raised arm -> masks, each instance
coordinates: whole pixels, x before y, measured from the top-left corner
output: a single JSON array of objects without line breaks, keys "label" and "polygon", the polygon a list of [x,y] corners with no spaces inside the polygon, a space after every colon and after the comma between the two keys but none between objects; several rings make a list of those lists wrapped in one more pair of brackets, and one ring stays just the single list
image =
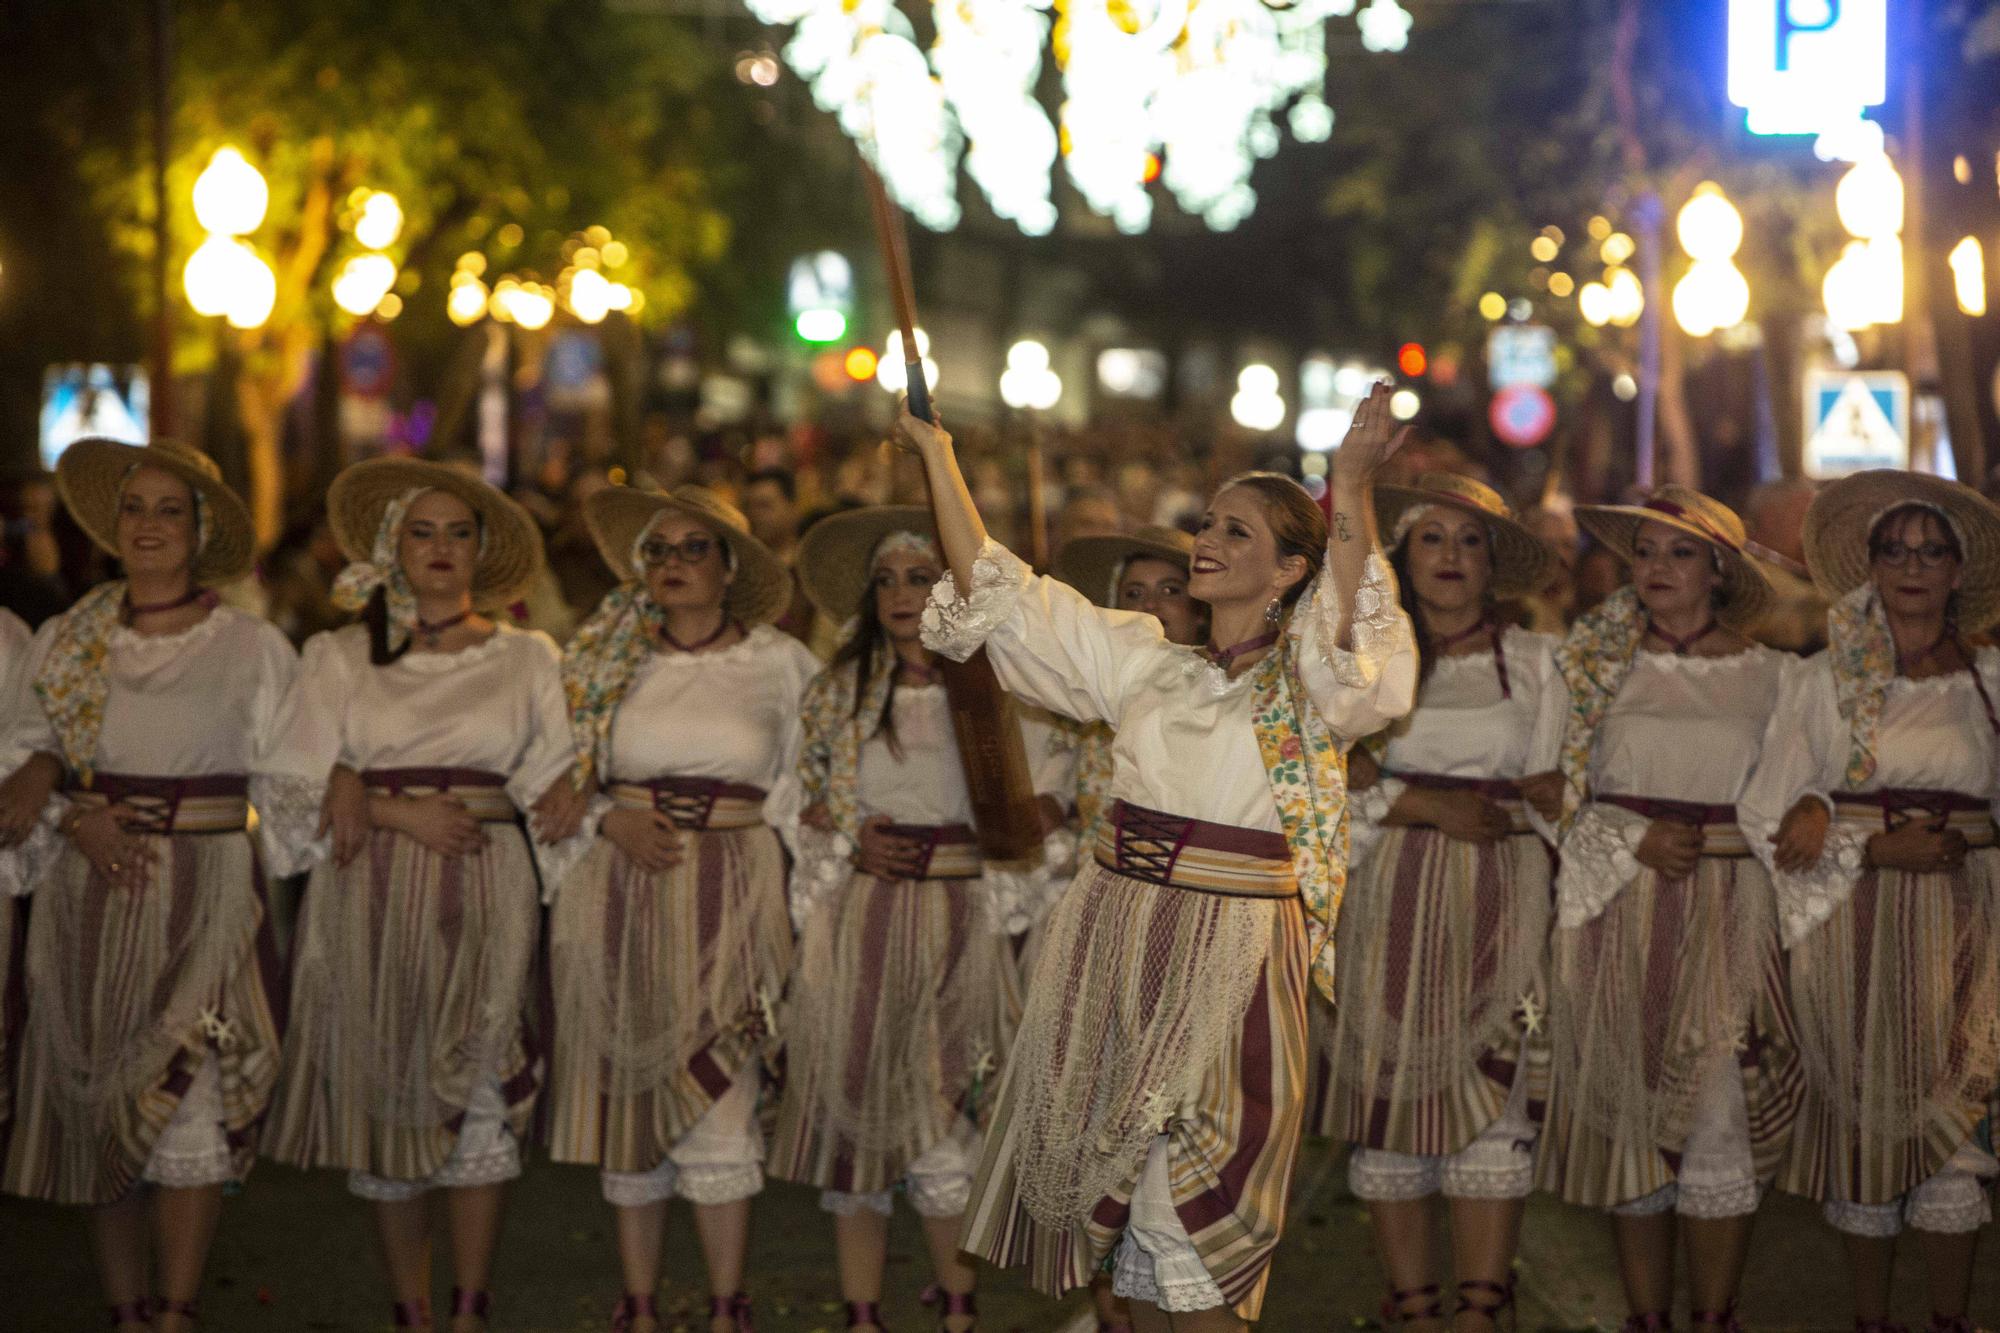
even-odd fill
[{"label": "raised arm", "polygon": [[1352,651],[1355,596],[1362,585],[1369,556],[1380,554],[1380,544],[1371,493],[1380,467],[1402,447],[1409,429],[1397,430],[1390,407],[1392,390],[1388,382],[1378,382],[1356,408],[1352,424],[1333,460],[1327,566],[1336,632],[1335,647]]},{"label": "raised arm", "polygon": [[922,460],[932,499],[932,505],[944,556],[958,589],[971,589],[973,567],[987,539],[987,531],[957,463],[951,436],[939,427],[919,420],[905,411],[900,414],[894,429],[895,442]]}]

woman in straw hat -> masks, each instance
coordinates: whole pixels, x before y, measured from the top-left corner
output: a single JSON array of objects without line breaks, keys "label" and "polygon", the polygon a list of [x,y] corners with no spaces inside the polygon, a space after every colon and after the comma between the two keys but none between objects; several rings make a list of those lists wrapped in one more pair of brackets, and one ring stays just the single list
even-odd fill
[{"label": "woman in straw hat", "polygon": [[[1169,642],[1195,647],[1207,640],[1208,609],[1187,593],[1194,537],[1176,528],[1148,525],[1126,535],[1092,535],[1071,539],[1056,552],[1055,575],[1102,607],[1153,615]],[[1115,732],[1108,722],[1065,722],[1065,728],[1076,736],[1074,766],[1074,820],[1078,848],[1094,848],[1103,821],[1110,809]],[[1098,1274],[1090,1283],[1100,1333],[1132,1333],[1129,1303],[1114,1294],[1110,1275]],[[1022,976],[1031,977],[1043,932],[1038,925],[1022,954]]]},{"label": "woman in straw hat", "polygon": [[848,1327],[877,1330],[892,1188],[901,1183],[923,1224],[940,1290],[943,1327],[956,1331],[974,1326],[974,1270],[959,1259],[957,1237],[994,1082],[1015,1028],[1020,1004],[999,901],[1003,888],[986,871],[972,824],[972,807],[939,668],[919,640],[921,612],[942,568],[928,512],[918,507],[890,506],[849,511],[820,521],[804,537],[798,565],[807,595],[829,620],[847,625],[841,649],[807,690],[800,778],[805,802],[793,888],[793,913],[801,928],[799,956],[783,1021],[787,1079],[770,1160],[774,1176],[820,1187],[822,1207],[833,1214]]},{"label": "woman in straw hat", "polygon": [[1919,474],[1874,470],[1839,480],[1817,496],[1806,516],[1806,552],[1815,584],[1829,600],[1829,646],[1788,684],[1771,716],[1766,760],[1744,801],[1745,826],[1774,869],[1805,1075],[1799,1122],[1779,1186],[1818,1200],[1847,1243],[1857,1328],[1879,1333],[1892,1327],[1887,1308],[1895,1237],[1906,1224],[1920,1231],[1929,1275],[1933,1330],[1963,1333],[1976,1234],[1990,1215],[1984,1184],[1997,1165],[1978,1128],[2000,1079],[2000,859],[1991,815],[2000,732],[2000,651],[1965,641],[2000,618],[2000,512],[1963,485]]},{"label": "woman in straw hat", "polygon": [[557,1019],[551,1092],[553,1158],[601,1167],[603,1195],[614,1208],[625,1288],[612,1327],[651,1332],[660,1326],[656,1298],[668,1201],[677,1195],[691,1201],[708,1266],[713,1330],[751,1329],[750,1299],[741,1291],[751,1197],[762,1189],[764,1147],[757,1118],[770,1016],[789,974],[792,952],[784,851],[773,826],[784,814],[768,795],[797,764],[799,700],[819,664],[806,647],[771,624],[787,605],[791,576],[733,507],[703,487],[686,485],[668,494],[613,487],[589,497],[584,515],[604,560],[621,581],[572,639],[562,664],[580,780],[603,788],[586,818],[590,852],[552,891],[551,960]]},{"label": "woman in straw hat", "polygon": [[[12,1194],[90,1206],[101,1277],[118,1328],[189,1329],[225,1184],[245,1178],[277,1075],[280,1056],[271,993],[276,981],[262,875],[246,829],[256,744],[277,715],[298,663],[290,645],[269,625],[219,604],[212,588],[249,572],[253,547],[249,514],[206,457],[169,444],[138,447],[93,438],[74,443],[58,462],[57,486],[77,523],[122,563],[124,578],[101,584],[34,637],[2,750],[27,763],[19,782],[64,785],[0,875],[34,894],[23,979],[33,1000],[23,1037],[15,1114],[1,1184]],[[161,1299],[148,1300],[149,1238]]]},{"label": "woman in straw hat", "polygon": [[373,1201],[398,1326],[430,1327],[429,1190],[448,1190],[454,1277],[452,1327],[483,1328],[490,1260],[506,1181],[519,1173],[518,1138],[526,1129],[543,1068],[526,1032],[538,921],[536,874],[516,810],[537,806],[537,835],[551,842],[571,829],[582,804],[569,780],[573,754],[554,644],[481,614],[515,599],[540,563],[540,537],[528,516],[498,491],[455,467],[384,457],[350,466],[329,489],[329,520],[350,563],[336,582],[335,601],[364,620],[311,638],[266,765],[301,789],[286,818],[269,821],[269,841],[289,874],[311,867],[293,957],[293,997],[283,1082],[273,1109],[272,1156],[299,1166],[346,1168],[351,1192]]},{"label": "woman in straw hat", "polygon": [[1501,625],[1494,602],[1538,589],[1553,565],[1553,554],[1513,518],[1501,496],[1475,480],[1433,472],[1406,486],[1376,486],[1375,508],[1424,657],[1416,707],[1370,744],[1382,768],[1380,779],[1357,794],[1353,870],[1337,933],[1339,999],[1324,1015],[1330,1072],[1322,1131],[1355,1146],[1349,1158],[1350,1188],[1369,1205],[1390,1286],[1389,1309],[1404,1326],[1435,1326],[1444,1320],[1432,1243],[1434,1196],[1448,1198],[1459,1311],[1494,1321],[1513,1303],[1511,1267],[1533,1173],[1529,1062],[1542,1060],[1539,1016],[1545,1012],[1551,864],[1530,820],[1523,792],[1539,774],[1541,795],[1555,813],[1554,743],[1568,699],[1552,658],[1556,639]]},{"label": "woman in straw hat", "polygon": [[1663,1330],[1671,1320],[1676,1217],[1687,1247],[1694,1323],[1729,1330],[1754,1214],[1779,1159],[1797,1092],[1771,886],[1737,824],[1736,805],[1761,755],[1764,726],[1794,659],[1752,644],[1743,634],[1768,602],[1768,581],[1744,550],[1743,524],[1727,507],[1687,488],[1667,484],[1640,505],[1581,507],[1584,527],[1630,565],[1631,581],[1576,623],[1555,656],[1569,695],[1559,754],[1563,832],[1551,974],[1552,1095],[1540,1149],[1541,1185],[1571,1202],[1610,1210],[1632,1330]]},{"label": "woman in straw hat", "polygon": [[1005,685],[1046,708],[1115,725],[1113,806],[1092,858],[1054,909],[968,1215],[965,1248],[998,1264],[1028,1264],[1038,1285],[1054,1295],[1088,1282],[1108,1258],[1139,1330],[1236,1330],[1259,1313],[1297,1152],[1308,1068],[1306,995],[1311,984],[1332,993],[1332,932],[1346,869],[1345,739],[1369,734],[1408,710],[1418,671],[1414,644],[1378,546],[1367,487],[1394,447],[1386,384],[1365,399],[1337,461],[1332,540],[1321,508],[1290,478],[1252,472],[1228,482],[1210,501],[1194,546],[1189,592],[1211,608],[1213,639],[1205,653],[1167,642],[1154,618],[1104,610],[990,542],[958,470],[949,434],[904,415],[897,433],[926,465],[952,575],[928,608],[925,641],[957,658],[985,646]]}]

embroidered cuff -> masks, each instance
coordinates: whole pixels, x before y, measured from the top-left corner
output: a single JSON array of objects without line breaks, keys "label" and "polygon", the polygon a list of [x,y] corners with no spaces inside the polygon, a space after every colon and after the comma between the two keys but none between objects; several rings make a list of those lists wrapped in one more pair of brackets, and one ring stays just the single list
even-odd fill
[{"label": "embroidered cuff", "polygon": [[1637,875],[1640,868],[1635,854],[1650,821],[1634,812],[1596,802],[1583,807],[1561,847],[1561,867],[1557,878],[1558,926],[1565,929],[1580,926],[1597,917]]},{"label": "embroidered cuff", "polygon": [[846,836],[800,824],[797,829],[796,859],[790,883],[789,902],[795,932],[802,934],[817,907],[853,875],[851,859],[856,849]]},{"label": "embroidered cuff", "polygon": [[1033,573],[1027,564],[996,542],[988,538],[973,566],[971,590],[961,599],[949,570],[933,588],[921,622],[924,646],[960,662],[969,657],[998,629],[1012,618],[1017,602]]},{"label": "embroidered cuff", "polygon": [[1758,852],[1770,870],[1779,913],[1782,943],[1789,950],[1827,919],[1847,900],[1865,868],[1866,844],[1873,831],[1866,826],[1835,820],[1830,823],[1818,863],[1804,872],[1782,872],[1769,863],[1770,839],[1761,836],[1754,841]]},{"label": "embroidered cuff", "polygon": [[1403,781],[1385,774],[1372,787],[1350,794],[1350,866],[1359,865],[1372,851],[1384,832],[1384,820],[1408,785]]},{"label": "embroidered cuff", "polygon": [[1320,656],[1340,684],[1356,688],[1371,686],[1389,661],[1401,653],[1415,654],[1413,629],[1397,598],[1392,568],[1380,552],[1372,552],[1365,561],[1362,579],[1355,592],[1353,614],[1349,627],[1352,649],[1338,648],[1339,607],[1321,593],[1332,586],[1330,564],[1324,562],[1316,584],[1307,594],[1303,614],[1294,616],[1293,634],[1303,634],[1309,625],[1318,639]]},{"label": "embroidered cuff", "polygon": [[330,854],[331,838],[317,835],[326,791],[325,784],[298,776],[253,774],[249,781],[249,796],[258,818],[257,836],[267,872],[275,879],[302,873]]}]

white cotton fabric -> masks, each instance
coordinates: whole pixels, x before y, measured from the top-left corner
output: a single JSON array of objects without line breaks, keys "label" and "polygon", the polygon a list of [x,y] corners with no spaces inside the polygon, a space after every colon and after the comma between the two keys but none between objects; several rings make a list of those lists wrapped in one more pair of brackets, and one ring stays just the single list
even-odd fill
[{"label": "white cotton fabric", "polygon": [[[1754,848],[1773,874],[1785,946],[1794,946],[1844,903],[1864,872],[1865,843],[1874,829],[1833,820],[1818,865],[1795,875],[1775,869],[1773,839],[1786,812],[1803,796],[1825,800],[1843,789],[1850,746],[1850,726],[1839,714],[1830,656],[1823,652],[1796,669],[1770,715],[1765,758],[1742,800],[1741,819]],[[1996,778],[1996,738],[1970,674],[1962,672],[1919,680],[1891,678],[1876,735],[1877,767],[1859,791],[1905,788],[1953,791],[1993,799],[2000,791]],[[1974,663],[1991,697],[2000,701],[2000,648],[1979,648]]]},{"label": "white cotton fabric", "polygon": [[406,1180],[378,1176],[362,1170],[349,1171],[347,1183],[350,1193],[372,1201],[389,1202],[409,1201],[437,1188],[464,1188],[503,1183],[521,1174],[520,1144],[507,1124],[507,1109],[497,1077],[489,1075],[476,1087],[467,1103],[458,1137],[449,1156],[435,1174],[424,1180]]},{"label": "white cotton fabric", "polygon": [[1367,1202],[1393,1202],[1423,1199],[1439,1194],[1452,1199],[1526,1199],[1533,1190],[1534,1146],[1540,1130],[1529,1114],[1527,1079],[1518,1076],[1502,1113],[1462,1149],[1448,1155],[1407,1154],[1354,1145],[1347,1162],[1350,1192]]},{"label": "white cotton fabric", "polygon": [[[547,635],[502,625],[483,643],[450,654],[412,650],[386,667],[370,663],[367,628],[355,625],[317,635],[307,643],[296,686],[287,698],[258,771],[271,778],[301,780],[321,790],[336,763],[358,770],[404,767],[446,767],[490,771],[507,777],[506,793],[519,808],[528,809],[574,763],[567,707],[558,672],[559,653]],[[330,840],[314,838],[316,820],[265,820],[261,829],[268,861],[279,875],[303,872],[327,854]]]},{"label": "white cotton fabric", "polygon": [[[1018,558],[990,540],[981,554],[973,594],[963,606],[949,574],[933,587],[924,627],[926,645],[960,659],[983,643],[1004,687],[1031,702],[1078,721],[1109,721],[1116,729],[1111,797],[1148,808],[1250,829],[1283,832],[1253,727],[1253,671],[1231,679],[1193,649],[1168,642],[1158,620],[1148,614],[1101,609],[1077,591],[1051,577],[1034,575]],[[1301,601],[1291,620],[1304,684],[1312,703],[1335,735],[1351,740],[1371,734],[1409,710],[1415,689],[1418,662],[1409,623],[1391,596],[1379,607],[1361,608],[1353,628],[1354,652],[1334,647],[1333,608],[1324,604],[1315,586]]]},{"label": "white cotton fabric", "polygon": [[1703,1221],[1755,1214],[1762,1196],[1751,1149],[1747,1099],[1735,1052],[1726,1048],[1711,1056],[1701,1073],[1692,1104],[1690,1126],[1676,1180],[1647,1195],[1609,1209],[1616,1216],[1644,1216],[1668,1212]]},{"label": "white cotton fabric", "polygon": [[228,1183],[237,1178],[224,1128],[225,1110],[221,1090],[220,1061],[214,1050],[206,1051],[189,1086],[155,1143],[142,1175],[146,1182],[170,1188],[195,1188]]},{"label": "white cotton fabric", "polygon": [[[1619,795],[1734,806],[1742,796],[1762,751],[1765,729],[1778,700],[1781,680],[1797,663],[1776,650],[1755,646],[1735,655],[1707,658],[1641,651],[1596,732],[1588,775],[1591,796]],[[1595,918],[1638,874],[1634,853],[1648,821],[1633,812],[1593,801],[1582,810],[1563,843],[1557,885],[1558,927],[1573,928]]]},{"label": "white cotton fabric", "polygon": [[[961,1117],[949,1133],[911,1162],[900,1182],[915,1213],[924,1218],[956,1218],[967,1209],[981,1142],[979,1131]],[[820,1196],[821,1209],[836,1216],[856,1216],[866,1211],[887,1217],[893,1213],[893,1190],[859,1193],[823,1189]]]},{"label": "white cotton fabric", "polygon": [[1131,1199],[1128,1225],[1114,1252],[1113,1292],[1122,1299],[1143,1301],[1169,1312],[1183,1313],[1225,1307],[1228,1302],[1200,1257],[1172,1202],[1168,1136],[1160,1135],[1151,1144]]},{"label": "white cotton fabric", "polygon": [[1906,1227],[1941,1234],[1962,1234],[1977,1231],[1993,1219],[1988,1185],[2000,1171],[2000,1161],[1975,1138],[1967,1138],[1941,1168],[1897,1201],[1876,1205],[1829,1199],[1822,1204],[1823,1217],[1839,1232],[1863,1237],[1893,1238]]},{"label": "white cotton fabric", "polygon": [[655,1169],[645,1172],[600,1171],[601,1191],[606,1202],[616,1207],[641,1207],[681,1197],[696,1205],[720,1205],[752,1197],[763,1190],[765,1146],[757,1111],[763,1081],[761,1063],[754,1059],[739,1070],[731,1086],[671,1148]]},{"label": "white cotton fabric", "polygon": [[16,693],[27,678],[21,670],[33,638],[33,632],[20,618],[9,611],[0,608],[0,711],[0,720],[9,719],[16,705]]},{"label": "white cotton fabric", "polygon": [[643,781],[667,775],[712,779],[772,790],[796,766],[800,731],[800,699],[821,664],[801,642],[769,626],[759,624],[739,643],[714,653],[653,652],[640,665],[617,709],[611,731],[609,781]]}]

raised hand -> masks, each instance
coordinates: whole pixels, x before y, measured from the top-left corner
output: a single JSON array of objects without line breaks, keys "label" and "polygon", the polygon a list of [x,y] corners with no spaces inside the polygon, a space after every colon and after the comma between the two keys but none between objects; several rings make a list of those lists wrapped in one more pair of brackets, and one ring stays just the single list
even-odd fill
[{"label": "raised hand", "polygon": [[1393,391],[1388,381],[1378,381],[1356,407],[1350,427],[1333,459],[1333,468],[1337,484],[1365,487],[1371,485],[1379,469],[1402,448],[1409,438],[1410,429],[1406,426],[1399,429],[1389,406]]}]

